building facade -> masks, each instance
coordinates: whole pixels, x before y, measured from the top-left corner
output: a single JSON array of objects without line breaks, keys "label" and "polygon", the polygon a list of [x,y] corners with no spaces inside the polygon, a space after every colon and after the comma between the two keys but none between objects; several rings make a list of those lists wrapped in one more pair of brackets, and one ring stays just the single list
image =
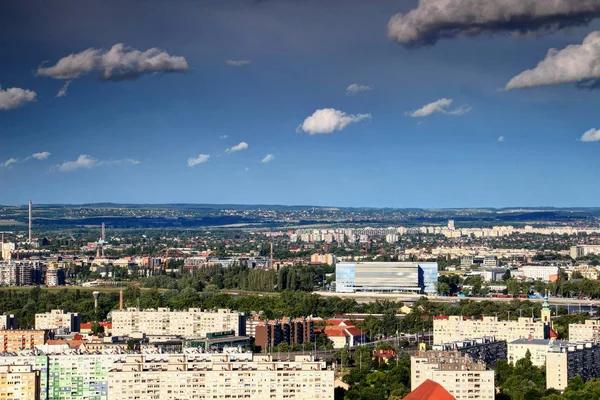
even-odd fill
[{"label": "building facade", "polygon": [[475,361],[481,361],[488,365],[494,366],[498,360],[507,359],[507,342],[503,340],[498,340],[494,337],[483,337],[469,340],[445,343],[441,345],[435,345],[431,348],[434,350],[457,351],[463,356],[468,355]]},{"label": "building facade", "polygon": [[255,346],[257,351],[274,347],[282,343],[286,343],[292,345],[314,342],[315,338],[314,329],[314,321],[310,318],[299,318],[295,319],[288,319],[273,321],[261,321],[254,329]]},{"label": "building facade", "polygon": [[569,342],[575,342],[600,341],[600,320],[587,320],[582,323],[575,323],[569,324]]},{"label": "building facade", "polygon": [[18,329],[18,325],[17,316],[14,314],[2,314],[4,315],[0,315],[0,330],[11,330]]},{"label": "building facade", "polygon": [[420,351],[411,357],[411,387],[416,388],[428,379],[441,385],[458,400],[468,399],[495,400],[494,370],[487,370],[485,363],[474,361],[469,355],[463,355],[457,351]]},{"label": "building facade", "polygon": [[437,289],[438,269],[437,263],[397,262],[337,262],[336,267],[336,291],[340,293],[369,292],[392,292],[435,293]]},{"label": "building facade", "polygon": [[438,345],[449,342],[469,340],[473,338],[488,336],[492,336],[499,340],[510,342],[522,338],[543,339],[549,336],[549,325],[541,321],[536,321],[532,318],[521,317],[516,320],[504,320],[500,321],[497,317],[485,316],[480,319],[471,319],[467,317],[459,316],[440,316],[435,318],[433,322],[434,344]]},{"label": "building facade", "polygon": [[40,371],[36,371],[29,365],[0,365],[0,400],[40,400]]},{"label": "building facade", "polygon": [[582,343],[552,346],[546,355],[546,385],[548,389],[553,388],[559,390],[564,390],[567,386],[570,379],[576,376],[580,376],[584,381],[600,376],[600,347],[593,343],[589,342],[587,343]]},{"label": "building facade", "polygon": [[35,314],[35,329],[46,330],[59,330],[68,333],[80,331],[80,317],[79,313],[70,313],[59,309],[55,309],[45,313]]},{"label": "building facade", "polygon": [[43,345],[47,341],[48,337],[47,332],[43,330],[0,330],[0,352],[5,353],[17,353],[23,350],[32,350],[39,346]]},{"label": "building facade", "polygon": [[571,258],[576,259],[582,257],[584,257],[591,254],[600,254],[600,245],[578,245],[576,246],[571,246],[570,250],[570,254]]},{"label": "building facade", "polygon": [[205,398],[218,399],[233,398],[272,399],[334,399],[334,371],[326,368],[325,362],[316,361],[310,356],[296,356],[294,361],[273,361],[271,356],[242,353],[229,355],[221,354],[173,355],[147,356],[141,355],[127,356],[124,363],[116,363],[108,374],[108,391],[110,400],[193,399]]},{"label": "building facade", "polygon": [[244,313],[223,309],[210,311],[196,308],[191,308],[186,311],[173,311],[168,308],[149,309],[141,311],[136,308],[130,308],[122,311],[112,311],[112,335],[117,336],[129,336],[134,333],[143,333],[147,335],[176,335],[190,337],[206,337],[207,333],[234,331],[236,336],[244,336],[246,328],[246,318]]}]

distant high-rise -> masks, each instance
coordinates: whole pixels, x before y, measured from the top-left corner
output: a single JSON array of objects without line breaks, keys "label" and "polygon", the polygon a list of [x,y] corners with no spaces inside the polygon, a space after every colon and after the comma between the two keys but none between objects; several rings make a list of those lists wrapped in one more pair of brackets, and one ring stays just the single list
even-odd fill
[{"label": "distant high-rise", "polygon": [[28,231],[28,243],[32,244],[32,202],[33,201],[29,200],[29,212]]},{"label": "distant high-rise", "polygon": [[452,230],[456,229],[455,228],[454,220],[449,220],[448,223],[448,229]]}]

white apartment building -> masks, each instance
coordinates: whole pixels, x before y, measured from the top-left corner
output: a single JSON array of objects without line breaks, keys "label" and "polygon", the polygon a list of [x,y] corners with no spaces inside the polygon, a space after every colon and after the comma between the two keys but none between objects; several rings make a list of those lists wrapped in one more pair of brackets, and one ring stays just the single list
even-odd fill
[{"label": "white apartment building", "polygon": [[494,370],[486,370],[486,364],[474,361],[469,355],[463,355],[458,351],[421,351],[411,357],[411,388],[416,388],[428,379],[438,383],[458,400],[468,399],[495,400]]},{"label": "white apartment building", "polygon": [[600,245],[578,245],[576,246],[571,246],[570,250],[570,254],[571,258],[576,259],[582,257],[584,257],[591,254],[600,254]]},{"label": "white apartment building", "polygon": [[576,376],[580,376],[584,382],[590,379],[600,376],[600,347],[593,343],[589,342],[585,343],[571,343],[567,345],[555,346],[551,347],[546,356],[546,386],[548,389],[553,388],[559,390],[564,390],[567,386],[570,379]]},{"label": "white apartment building", "polygon": [[254,355],[250,352],[238,354],[216,354],[158,355],[154,356],[136,355],[127,356],[124,363],[115,363],[108,376],[108,396],[111,400],[192,399],[200,399],[251,398],[256,400],[269,399],[334,399],[334,370],[327,369],[325,361],[315,361],[312,356],[296,356],[295,361],[273,361],[271,355]]},{"label": "white apartment building", "polygon": [[205,337],[208,332],[217,332],[234,331],[236,336],[245,336],[245,314],[227,309],[209,310],[204,310],[197,308],[191,308],[186,311],[172,311],[168,308],[149,309],[141,311],[136,308],[129,308],[122,311],[112,311],[112,335],[117,336],[129,336],[133,333],[144,333],[148,335],[177,335],[189,337]]},{"label": "white apartment building", "polygon": [[522,271],[522,275],[529,279],[536,280],[541,280],[546,282],[550,281],[553,275],[557,276],[559,272],[559,267],[555,266],[533,265],[525,265],[520,268]]},{"label": "white apartment building", "polygon": [[61,330],[67,333],[74,332],[79,332],[80,328],[80,317],[79,313],[70,313],[60,309],[56,309],[46,313],[35,314],[35,330]]},{"label": "white apartment building", "polygon": [[575,342],[600,341],[600,320],[587,320],[583,323],[575,323],[569,324],[569,342]]},{"label": "white apartment building", "polygon": [[499,321],[497,317],[485,316],[480,319],[471,319],[467,317],[459,316],[442,316],[436,318],[433,322],[434,344],[437,345],[449,342],[467,340],[480,337],[489,336],[494,336],[498,340],[505,340],[508,342],[523,338],[544,339],[545,335],[545,324],[541,321],[534,321],[533,318],[521,317],[516,320],[505,320]]},{"label": "white apartment building", "polygon": [[555,346],[568,345],[569,343],[565,341],[556,341],[549,339],[519,339],[508,343],[507,344],[508,361],[514,365],[517,361],[526,357],[527,350],[529,351],[533,365],[540,367],[544,367],[546,364],[546,356],[552,347]]}]

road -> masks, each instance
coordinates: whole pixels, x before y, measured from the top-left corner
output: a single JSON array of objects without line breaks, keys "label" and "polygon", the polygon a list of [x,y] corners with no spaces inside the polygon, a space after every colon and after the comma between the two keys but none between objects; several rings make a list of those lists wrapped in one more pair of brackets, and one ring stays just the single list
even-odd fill
[{"label": "road", "polygon": [[[370,303],[379,300],[384,300],[408,302],[413,302],[423,297],[427,297],[428,300],[434,302],[446,302],[453,303],[461,300],[484,301],[494,301],[509,302],[515,299],[507,298],[466,297],[429,296],[409,294],[387,293],[346,293],[326,292],[320,291],[312,293],[326,297],[338,297],[348,299],[353,299],[360,303]],[[581,304],[583,306],[589,305],[600,306],[600,300],[580,300],[578,299],[553,297],[548,300],[551,305],[564,305],[577,306]],[[520,300],[527,300],[541,303],[545,299],[517,299]]]}]

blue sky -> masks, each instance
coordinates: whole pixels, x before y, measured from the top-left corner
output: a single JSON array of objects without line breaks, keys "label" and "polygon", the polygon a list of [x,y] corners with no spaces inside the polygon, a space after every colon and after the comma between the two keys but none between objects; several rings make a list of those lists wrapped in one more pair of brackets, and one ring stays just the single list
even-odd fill
[{"label": "blue sky", "polygon": [[[143,203],[219,203],[407,207],[596,206],[600,191],[600,135],[593,131],[582,141],[583,133],[600,128],[598,91],[578,89],[565,71],[557,73],[568,83],[547,82],[550,72],[519,85],[535,86],[503,90],[510,80],[544,60],[549,49],[581,44],[587,36],[600,29],[599,21],[547,34],[517,37],[496,28],[478,35],[443,38],[433,44],[411,45],[388,38],[388,23],[393,15],[419,9],[417,1],[288,0],[166,1],[47,2],[28,1],[0,3],[0,87],[34,91],[35,99],[23,92],[0,112],[0,204],[100,202]],[[56,79],[37,70],[55,66],[61,58],[92,48],[109,50],[119,42],[142,52],[154,48],[185,60],[186,71],[141,73],[137,79],[101,80],[102,66],[71,79]],[[407,114],[442,99],[453,100],[450,106],[426,116],[412,117]],[[339,123],[339,116],[351,120],[331,133],[309,134],[312,129],[323,132],[323,118]],[[370,90],[346,95],[350,84],[369,86]],[[188,159],[208,155],[207,161],[188,167]],[[66,81],[70,80],[65,97],[55,97]],[[327,108],[344,114],[329,115],[312,113]],[[233,152],[225,151],[244,142],[248,148]],[[240,66],[227,65],[227,60],[250,62]],[[270,162],[260,162],[271,153]]]}]

